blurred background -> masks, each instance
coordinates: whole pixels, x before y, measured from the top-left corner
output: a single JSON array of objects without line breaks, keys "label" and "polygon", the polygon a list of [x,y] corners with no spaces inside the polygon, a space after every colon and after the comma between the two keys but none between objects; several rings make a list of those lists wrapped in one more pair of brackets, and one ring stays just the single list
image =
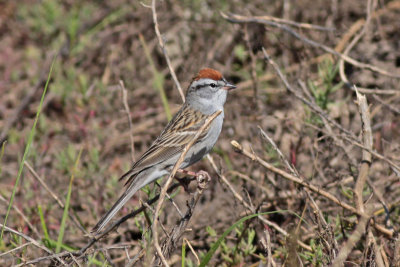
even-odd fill
[{"label": "blurred background", "polygon": [[[353,204],[353,190],[363,152],[354,142],[346,141],[343,131],[333,125],[329,133],[325,120],[287,90],[261,51],[263,47],[298,92],[325,112],[330,118],[362,141],[362,127],[355,93],[347,84],[355,83],[366,96],[370,106],[373,148],[383,158],[373,157],[370,169],[370,186],[365,186],[364,197],[374,204],[375,220],[389,229],[399,229],[399,141],[400,11],[400,1],[289,1],[235,1],[165,0],[156,2],[159,28],[173,68],[184,90],[200,68],[210,67],[218,70],[238,88],[230,93],[226,104],[224,128],[212,154],[218,168],[238,194],[259,212],[289,210],[264,217],[281,227],[285,234],[257,219],[246,221],[231,232],[213,256],[210,266],[263,266],[268,263],[291,266],[327,266],[351,234],[357,222],[355,215],[317,194],[312,194],[327,223],[323,230],[315,219],[309,198],[303,189],[234,151],[230,143],[232,139],[275,166],[287,170],[276,150],[260,133],[260,128],[274,141],[287,159],[308,182],[323,188],[343,201]],[[124,190],[118,179],[150,145],[182,103],[155,32],[150,1],[94,1],[22,0],[0,2],[0,194],[0,222],[3,223],[20,167],[24,166],[6,225],[31,237],[53,252],[74,251],[84,246],[89,240],[83,228],[88,232]],[[213,179],[196,207],[184,237],[190,242],[193,252],[186,247],[185,266],[198,266],[195,254],[201,259],[221,234],[243,216],[253,214],[234,195],[230,187],[222,181],[206,159],[190,169],[208,171]],[[146,265],[152,257],[150,226],[143,213],[125,223],[98,243],[86,255],[86,264],[81,256],[77,261],[85,265],[123,265],[132,262],[128,259],[138,256],[137,265]],[[12,266],[48,255],[44,250],[28,244],[26,240],[6,231],[0,244],[0,265]],[[376,263],[365,236],[353,248],[347,260],[355,265]],[[374,232],[379,247],[391,267],[399,255],[400,243],[379,232]],[[342,76],[339,72],[339,56],[305,42],[306,38],[386,72],[372,71],[360,65],[344,63]],[[21,162],[53,61],[53,69],[26,163]],[[159,220],[169,232],[180,218],[173,204],[166,200]],[[133,198],[118,215],[124,215],[158,192],[160,187],[151,185]],[[174,202],[184,210],[190,195],[181,188],[174,195]],[[182,265],[182,240],[170,257],[170,264]],[[244,23],[231,22],[222,15],[232,17],[231,13],[253,18]],[[69,202],[69,216],[62,225],[63,211],[55,197],[62,203]],[[121,80],[126,90],[132,129],[124,105]],[[304,38],[299,39],[285,29],[275,25],[285,25]],[[270,255],[265,246],[265,230],[269,236]],[[256,20],[253,16],[271,16],[263,19],[277,24]],[[61,228],[64,235],[58,243]],[[48,260],[37,264],[50,264]]]}]

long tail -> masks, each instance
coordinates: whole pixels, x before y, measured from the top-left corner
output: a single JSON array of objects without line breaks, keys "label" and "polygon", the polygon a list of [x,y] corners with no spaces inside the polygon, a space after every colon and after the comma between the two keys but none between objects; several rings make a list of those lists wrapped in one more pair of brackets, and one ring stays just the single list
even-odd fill
[{"label": "long tail", "polygon": [[134,181],[130,184],[126,190],[116,202],[112,207],[98,222],[94,227],[91,232],[96,235],[101,232],[101,231],[107,224],[116,214],[126,203],[137,191],[149,183],[145,177],[141,176],[143,177],[135,177]]}]

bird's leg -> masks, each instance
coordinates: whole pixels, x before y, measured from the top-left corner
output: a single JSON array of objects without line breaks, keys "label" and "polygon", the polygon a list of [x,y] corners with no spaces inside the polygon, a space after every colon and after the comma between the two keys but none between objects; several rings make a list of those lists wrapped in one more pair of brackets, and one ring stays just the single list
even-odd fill
[{"label": "bird's leg", "polygon": [[181,179],[186,176],[192,177],[196,179],[199,187],[200,185],[200,188],[202,184],[206,184],[211,180],[210,176],[206,171],[202,171],[202,170],[196,173],[196,172],[180,169],[178,169],[176,173],[177,174],[179,174],[177,178],[175,175],[176,180],[181,184],[185,191],[189,193],[188,185],[189,185],[191,180]]},{"label": "bird's leg", "polygon": [[189,185],[191,181],[191,179],[183,179],[188,176],[191,177],[196,177],[196,173],[194,172],[181,169],[178,169],[174,178],[180,183],[180,185],[184,188],[185,192],[190,193],[189,190]]},{"label": "bird's leg", "polygon": [[182,169],[178,169],[177,172],[178,173],[183,174],[183,176],[189,176],[196,177],[197,173],[196,175],[196,172],[186,170]]}]

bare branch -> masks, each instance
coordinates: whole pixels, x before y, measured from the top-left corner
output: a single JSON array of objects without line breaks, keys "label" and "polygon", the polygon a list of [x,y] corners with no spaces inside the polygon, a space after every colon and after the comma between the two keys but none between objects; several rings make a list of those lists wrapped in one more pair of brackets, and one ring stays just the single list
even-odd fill
[{"label": "bare branch", "polygon": [[157,252],[164,266],[169,266],[162,252],[158,239],[158,232],[157,230],[158,218],[161,207],[165,198],[167,189],[176,173],[178,169],[184,160],[187,153],[191,147],[196,141],[199,137],[217,116],[221,114],[221,109],[209,117],[198,131],[191,141],[186,145],[181,154],[178,160],[175,164],[161,191],[160,195],[160,199],[157,205],[155,210],[152,228],[154,243]]},{"label": "bare branch", "polygon": [[178,224],[174,226],[168,237],[164,242],[162,247],[163,253],[169,259],[171,252],[175,249],[176,245],[181,237],[184,233],[186,229],[186,227],[189,222],[191,218],[198,201],[203,193],[204,189],[207,188],[208,184],[210,181],[210,176],[204,172],[204,174],[198,174],[197,179],[198,184],[197,189],[194,195],[191,199],[187,204],[188,208],[184,216],[180,220]]},{"label": "bare branch", "polygon": [[285,19],[274,17],[266,15],[262,16],[243,16],[230,13],[229,15],[224,14],[226,13],[220,12],[221,16],[226,19],[229,20],[233,17],[237,20],[233,22],[242,22],[244,19],[247,22],[259,23],[261,24],[270,25],[271,22],[275,22],[277,23],[284,24],[292,26],[299,28],[310,30],[327,31],[334,31],[335,29],[312,24],[306,23],[297,22]]},{"label": "bare branch", "polygon": [[[358,177],[355,186],[354,190],[355,196],[355,201],[357,209],[364,213],[364,207],[362,195],[364,186],[367,180],[368,176],[369,168],[371,164],[372,157],[370,152],[366,150],[362,150],[362,160],[360,169]],[[369,111],[366,96],[359,94],[356,88],[357,98],[357,103],[359,107],[359,110],[362,122],[363,140],[364,146],[371,150],[372,150],[373,142]]]},{"label": "bare branch", "polygon": [[161,48],[165,57],[166,61],[172,77],[179,92],[183,102],[185,102],[185,96],[178,80],[176,75],[169,58],[167,51],[165,47],[165,44],[160,32],[158,25],[156,9],[156,5],[155,0],[152,0],[152,4],[151,7],[153,16],[153,20],[156,34]]},{"label": "bare branch", "polygon": [[365,214],[367,213],[363,213],[356,228],[347,241],[342,247],[339,252],[338,255],[331,265],[334,267],[339,267],[343,266],[343,263],[346,259],[352,250],[352,249],[357,243],[365,232],[366,231],[366,227],[369,220],[369,217]]},{"label": "bare branch", "polygon": [[[269,170],[281,176],[286,179],[301,185],[328,199],[332,201],[338,205],[353,213],[361,216],[365,214],[364,213],[344,202],[343,202],[328,192],[314,185],[308,183],[302,178],[298,178],[280,169],[275,167],[257,156],[253,153],[245,149],[236,141],[231,141],[232,146],[239,152],[252,160],[257,162]],[[379,231],[389,236],[393,236],[393,231],[386,228],[379,224],[373,223],[374,227]]]},{"label": "bare branch", "polygon": [[134,157],[135,152],[134,145],[133,130],[132,119],[128,103],[127,89],[125,88],[124,83],[121,79],[119,82],[122,93],[122,97],[124,108],[128,118],[129,127],[130,131],[129,138],[130,136],[131,148],[131,156],[132,162],[135,162],[135,155]]},{"label": "bare branch", "polygon": [[[34,239],[22,233],[4,225],[0,223],[0,227],[3,227],[5,231],[7,231],[17,235],[32,243],[35,246],[47,252],[48,254],[53,255],[54,255],[54,253],[46,247],[42,245]],[[53,257],[55,258],[61,263],[64,265],[66,265],[66,263],[58,256]]]}]

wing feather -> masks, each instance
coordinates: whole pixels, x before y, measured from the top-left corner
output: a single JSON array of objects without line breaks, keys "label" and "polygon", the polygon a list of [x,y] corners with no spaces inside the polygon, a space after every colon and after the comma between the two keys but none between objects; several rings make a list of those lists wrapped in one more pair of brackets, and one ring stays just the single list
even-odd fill
[{"label": "wing feather", "polygon": [[[120,180],[128,178],[126,184],[130,184],[139,172],[169,159],[174,156],[182,152],[183,148],[189,143],[204,123],[208,116],[203,114],[200,112],[193,109],[188,105],[185,104],[172,119],[160,135],[143,155],[134,164],[131,169],[120,178]],[[207,133],[207,128],[197,141],[198,143]]]}]

